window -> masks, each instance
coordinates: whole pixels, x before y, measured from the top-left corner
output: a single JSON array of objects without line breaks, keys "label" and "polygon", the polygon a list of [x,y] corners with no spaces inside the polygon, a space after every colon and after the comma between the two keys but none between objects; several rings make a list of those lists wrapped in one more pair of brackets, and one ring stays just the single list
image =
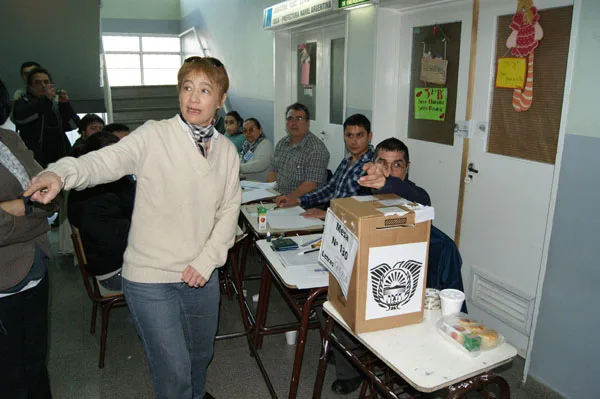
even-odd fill
[{"label": "window", "polygon": [[181,65],[181,43],[179,37],[173,36],[110,35],[103,35],[103,44],[108,78],[110,86],[160,85],[177,84],[177,72]]}]

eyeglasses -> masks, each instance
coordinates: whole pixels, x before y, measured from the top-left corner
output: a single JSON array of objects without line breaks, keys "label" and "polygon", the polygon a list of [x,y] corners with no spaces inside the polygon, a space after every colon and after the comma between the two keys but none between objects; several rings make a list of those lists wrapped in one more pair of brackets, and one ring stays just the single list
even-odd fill
[{"label": "eyeglasses", "polygon": [[184,63],[199,62],[205,60],[209,62],[214,66],[218,68],[224,67],[224,66],[221,61],[216,58],[212,57],[211,57],[192,56],[185,59]]},{"label": "eyeglasses", "polygon": [[291,116],[287,117],[286,116],[286,121],[289,122],[295,121],[297,122],[301,122],[307,120],[307,118],[303,116],[298,116],[294,117]]},{"label": "eyeglasses", "polygon": [[[395,161],[391,163],[391,169],[397,171],[398,171],[402,170],[406,168],[406,165],[404,161]],[[387,169],[389,164],[388,164],[387,160],[383,159],[379,159],[375,161],[381,165],[385,168]]]}]

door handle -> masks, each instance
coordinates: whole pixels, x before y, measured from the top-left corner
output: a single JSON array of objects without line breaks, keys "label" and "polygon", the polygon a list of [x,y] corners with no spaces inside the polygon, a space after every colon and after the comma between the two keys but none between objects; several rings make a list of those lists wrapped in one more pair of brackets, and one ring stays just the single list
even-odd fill
[{"label": "door handle", "polygon": [[478,172],[478,170],[474,168],[474,164],[472,162],[468,164],[468,170],[469,172],[477,174]]}]

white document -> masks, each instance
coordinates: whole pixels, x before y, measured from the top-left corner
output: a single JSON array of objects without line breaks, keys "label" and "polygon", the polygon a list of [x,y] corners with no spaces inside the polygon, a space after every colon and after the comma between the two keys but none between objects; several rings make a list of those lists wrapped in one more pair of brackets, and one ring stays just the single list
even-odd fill
[{"label": "white document", "polygon": [[243,204],[249,202],[259,200],[265,198],[270,198],[275,196],[273,193],[265,189],[251,189],[247,190],[243,190],[242,193],[242,202]]},{"label": "white document", "polygon": [[420,311],[422,304],[422,297],[424,281],[425,260],[427,253],[427,242],[422,242],[378,247],[373,247],[369,249],[367,297],[365,319],[368,320],[400,315]]},{"label": "white document", "polygon": [[286,267],[306,266],[311,265],[315,269],[320,268],[318,261],[319,251],[316,251],[305,254],[302,253],[311,249],[310,246],[308,249],[304,248],[299,250],[289,251],[283,251],[277,252],[281,260],[282,264]]},{"label": "white document", "polygon": [[354,233],[348,229],[338,217],[328,208],[325,224],[321,248],[318,259],[319,263],[329,270],[332,275],[336,278],[345,297],[347,298],[350,281],[359,244],[358,239]]},{"label": "white document", "polygon": [[267,222],[270,227],[274,229],[298,229],[310,227],[321,226],[325,224],[322,220],[314,218],[306,218],[300,215],[306,211],[298,205],[294,207],[284,208],[280,208],[273,210],[267,210]]},{"label": "white document", "polygon": [[268,183],[255,181],[243,180],[240,183],[242,188],[245,189],[263,189],[267,190],[270,189],[274,189],[276,185],[276,182],[272,182]]}]

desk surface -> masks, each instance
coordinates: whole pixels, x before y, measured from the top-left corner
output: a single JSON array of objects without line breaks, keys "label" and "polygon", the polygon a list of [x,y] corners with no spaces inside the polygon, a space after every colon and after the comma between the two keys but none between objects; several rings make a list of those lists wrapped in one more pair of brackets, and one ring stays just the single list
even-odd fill
[{"label": "desk surface", "polygon": [[[305,233],[322,232],[323,230],[323,224],[300,228],[278,229],[273,229],[268,226],[266,230],[259,230],[258,225],[258,221],[256,215],[252,215],[251,213],[256,213],[258,204],[254,204],[250,205],[241,205],[241,212],[254,234],[263,237],[266,235],[268,230],[274,238],[282,233],[301,231]],[[268,210],[272,209],[277,205],[270,203],[272,204],[264,204],[264,207],[267,208],[267,225],[268,223]]]},{"label": "desk surface", "polygon": [[324,310],[330,315],[342,326],[407,382],[419,391],[430,392],[441,389],[509,362],[516,356],[517,350],[508,343],[504,343],[495,349],[483,352],[477,357],[473,358],[454,347],[452,343],[443,338],[436,329],[436,320],[426,320],[422,323],[391,329],[355,335],[328,300],[324,305]]},{"label": "desk surface", "polygon": [[[303,266],[286,267],[282,262],[277,252],[272,249],[270,243],[263,239],[256,242],[256,246],[263,255],[274,271],[286,287],[293,289],[309,289],[323,287],[327,287],[329,282],[329,273],[326,271],[314,271],[323,268],[318,264]],[[304,235],[303,237],[304,241],[307,242],[320,236],[320,234]],[[289,237],[298,242],[298,237]]]}]

